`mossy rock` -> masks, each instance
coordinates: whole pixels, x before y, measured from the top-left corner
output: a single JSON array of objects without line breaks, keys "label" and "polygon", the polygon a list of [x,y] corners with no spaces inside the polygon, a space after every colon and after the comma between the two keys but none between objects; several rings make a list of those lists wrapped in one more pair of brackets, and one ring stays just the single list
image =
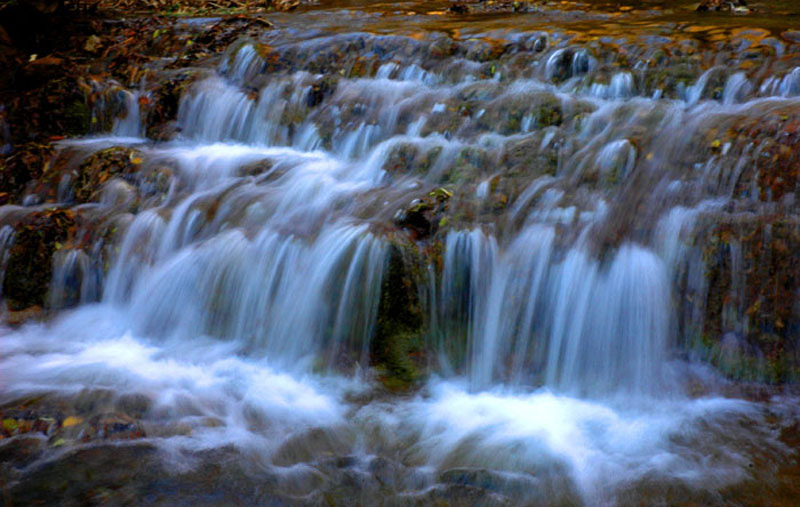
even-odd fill
[{"label": "mossy rock", "polygon": [[10,309],[15,311],[34,306],[44,306],[52,274],[52,256],[74,233],[75,225],[75,216],[71,210],[54,209],[32,213],[15,226],[15,237],[13,245],[10,249],[3,286],[3,295]]},{"label": "mossy rock", "polygon": [[419,260],[413,244],[397,241],[390,248],[387,270],[383,279],[375,332],[371,347],[373,362],[381,374],[381,379],[384,385],[391,390],[404,391],[412,387],[423,375],[420,363],[424,353],[425,321],[417,290],[418,281],[412,268]]},{"label": "mossy rock", "polygon": [[460,151],[453,162],[446,170],[438,182],[444,185],[451,185],[456,186],[478,182],[485,174],[495,167],[495,160],[493,155],[490,151],[479,148],[467,147]]},{"label": "mossy rock", "polygon": [[143,159],[138,151],[130,148],[118,147],[113,147],[95,153],[88,157],[80,166],[71,183],[71,188],[76,202],[90,202],[100,189],[102,185],[115,176],[121,176],[124,180],[132,181],[134,174],[138,171]]},{"label": "mossy rock", "polygon": [[[707,293],[703,303],[705,316],[700,338],[694,341],[703,356],[734,378],[772,382],[783,382],[795,379],[800,360],[796,337],[800,327],[800,311],[795,303],[800,284],[797,268],[800,261],[800,226],[790,222],[755,219],[744,221],[731,221],[718,217],[719,222],[701,233],[698,238],[706,268]],[[741,265],[733,266],[733,257],[739,258]],[[734,285],[733,280],[739,278],[739,288]]]},{"label": "mossy rock", "polygon": [[419,151],[418,147],[412,143],[403,143],[397,145],[392,148],[383,166],[383,170],[390,174],[402,173],[406,174],[412,171],[415,159],[417,158]]},{"label": "mossy rock", "polygon": [[64,132],[67,136],[74,137],[79,137],[88,133],[91,125],[91,111],[83,98],[76,98],[64,106],[63,115],[63,122]]},{"label": "mossy rock", "polygon": [[333,75],[326,75],[313,84],[307,95],[307,107],[312,108],[321,104],[324,100],[335,92],[338,84],[338,77]]},{"label": "mossy rock", "polygon": [[523,138],[507,142],[502,155],[502,163],[507,169],[507,175],[514,176],[538,177],[544,175],[555,175],[558,165],[558,153],[561,139],[553,139],[543,148],[541,148],[544,132],[538,131]]},{"label": "mossy rock", "polygon": [[178,132],[174,122],[177,118],[181,96],[185,93],[188,87],[198,79],[200,73],[192,70],[182,70],[162,82],[153,93],[154,98],[147,108],[147,136],[159,140],[171,140]]},{"label": "mossy rock", "polygon": [[547,92],[509,94],[500,98],[489,104],[484,113],[477,121],[478,127],[482,130],[492,131],[496,130],[502,134],[507,135],[519,132],[523,129],[525,118],[529,117],[533,126],[541,128],[561,125],[565,118],[562,103],[557,95]]}]

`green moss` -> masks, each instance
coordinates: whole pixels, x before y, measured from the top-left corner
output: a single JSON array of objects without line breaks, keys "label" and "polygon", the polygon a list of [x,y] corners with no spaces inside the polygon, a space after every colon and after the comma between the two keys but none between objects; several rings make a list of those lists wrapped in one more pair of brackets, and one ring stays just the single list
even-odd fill
[{"label": "green moss", "polygon": [[91,124],[91,112],[85,101],[81,100],[75,100],[64,107],[64,124],[65,134],[69,136],[82,136],[89,132]]},{"label": "green moss", "polygon": [[390,249],[387,269],[383,280],[375,333],[372,345],[373,361],[381,375],[381,380],[386,387],[393,390],[409,390],[423,375],[420,363],[424,353],[425,324],[417,290],[417,278],[409,267],[415,261],[404,250],[413,249],[413,245],[396,242]]},{"label": "green moss", "polygon": [[383,170],[391,174],[396,173],[406,173],[410,172],[418,155],[418,150],[417,146],[411,143],[403,143],[393,147],[383,166]]},{"label": "green moss", "polygon": [[524,138],[510,141],[506,145],[502,157],[502,162],[507,169],[504,173],[509,176],[521,176],[538,177],[542,175],[555,175],[558,165],[558,151],[556,142],[551,142],[542,150],[541,145],[544,132],[538,131]]}]

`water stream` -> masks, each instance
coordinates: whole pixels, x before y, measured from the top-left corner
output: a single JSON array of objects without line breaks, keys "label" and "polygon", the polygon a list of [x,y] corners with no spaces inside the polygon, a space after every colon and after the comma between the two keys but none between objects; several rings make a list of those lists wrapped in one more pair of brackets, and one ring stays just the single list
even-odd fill
[{"label": "water stream", "polygon": [[[177,118],[180,136],[168,142],[147,141],[136,90],[110,136],[64,141],[61,149],[84,154],[112,146],[133,147],[143,159],[138,180],[109,182],[89,211],[110,216],[123,230],[108,266],[102,267],[101,248],[63,251],[55,257],[49,307],[65,309],[48,322],[4,329],[0,338],[3,401],[48,394],[71,400],[87,392],[108,392],[112,404],[136,395],[145,400],[148,435],[170,467],[189,466],[193,453],[232,446],[246,455],[255,473],[276,474],[275,489],[292,501],[311,502],[343,481],[355,481],[359,502],[471,502],[449,488],[467,485],[483,492],[475,503],[595,504],[691,499],[718,504],[764,480],[769,468],[794,456],[779,437],[772,406],[714,394],[693,396],[688,379],[726,384],[706,367],[688,363],[682,350],[704,318],[678,303],[680,293],[707,291],[707,275],[693,235],[707,217],[741,218],[779,213],[798,218],[793,193],[763,200],[757,187],[759,148],[744,140],[716,140],[739,123],[800,112],[800,58],[771,61],[749,75],[713,67],[687,84],[668,89],[652,85],[644,65],[607,74],[602,56],[550,33],[505,33],[512,56],[495,60],[474,56],[485,49],[472,39],[455,42],[437,32],[415,37],[310,32],[281,44],[279,34],[268,41],[289,65],[277,70],[259,42],[240,41],[182,93]],[[419,288],[429,376],[413,394],[391,395],[381,390],[370,362],[382,296],[398,234],[397,218],[440,187],[451,191],[448,220],[436,237],[417,240],[442,249]],[[344,47],[376,63],[358,75],[326,67],[325,58]],[[132,209],[126,196],[146,193],[150,176],[168,167],[169,183],[160,196]],[[323,465],[332,456],[349,458],[346,480]]]}]

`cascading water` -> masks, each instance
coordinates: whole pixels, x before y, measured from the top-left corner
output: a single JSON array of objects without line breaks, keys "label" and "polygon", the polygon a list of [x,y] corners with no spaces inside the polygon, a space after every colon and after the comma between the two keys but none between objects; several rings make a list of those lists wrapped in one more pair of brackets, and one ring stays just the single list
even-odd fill
[{"label": "cascading water", "polygon": [[[485,65],[467,49],[441,52],[442,37],[315,36],[279,47],[292,69],[274,72],[254,42],[238,42],[214,69],[207,69],[182,94],[177,115],[180,137],[168,142],[144,142],[138,92],[129,94],[126,116],[115,123],[112,137],[67,141],[62,148],[89,151],[120,145],[136,150],[137,177],[105,182],[101,200],[84,208],[111,215],[122,232],[105,269],[103,248],[62,250],[54,257],[49,308],[77,306],[46,325],[31,324],[0,336],[3,401],[55,393],[68,399],[88,390],[109,390],[112,405],[131,394],[146,398],[145,420],[170,423],[152,433],[167,461],[203,449],[234,447],[256,455],[259,466],[281,476],[276,490],[302,500],[337,478],[315,479],[327,455],[350,456],[368,503],[381,491],[430,502],[445,484],[475,485],[517,501],[622,503],[652,486],[662,500],[675,488],[709,493],[712,502],[725,500],[717,491],[755,479],[749,468],[762,450],[781,457],[790,453],[767,430],[748,433],[744,426],[765,424],[763,410],[747,402],[713,397],[690,399],[680,378],[690,367],[676,360],[678,347],[703,319],[677,303],[677,293],[708,291],[701,251],[692,246],[692,235],[704,215],[738,212],[734,198],[751,195],[749,214],[779,208],[793,214],[794,201],[762,202],[741,180],[761,156],[753,145],[712,141],[700,157],[697,141],[738,121],[800,108],[797,69],[757,81],[740,72],[728,75],[717,100],[707,94],[721,70],[717,66],[661,96],[636,70],[614,73],[604,82],[590,82],[601,63],[585,49],[540,34],[516,36],[517,59]],[[369,371],[377,329],[385,327],[386,282],[399,236],[441,255],[427,258],[426,275],[417,278],[427,327],[419,338],[435,353],[425,359],[438,366],[418,397],[388,400],[372,391],[379,373]],[[356,77],[343,73],[330,84],[315,57],[340,38],[380,63]],[[389,481],[373,480],[378,462],[391,469]],[[155,199],[153,178],[163,173],[169,181]],[[423,215],[447,200],[449,216]],[[748,455],[727,438],[732,435],[757,450]],[[5,253],[11,246],[12,229],[0,229]],[[129,191],[144,195],[137,210],[125,197]]]}]

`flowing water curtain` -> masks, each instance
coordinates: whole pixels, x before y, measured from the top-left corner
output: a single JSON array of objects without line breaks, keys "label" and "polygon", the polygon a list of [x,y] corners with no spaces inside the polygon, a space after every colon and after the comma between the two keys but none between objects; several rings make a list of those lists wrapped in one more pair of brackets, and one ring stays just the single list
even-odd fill
[{"label": "flowing water curtain", "polygon": [[[605,261],[594,259],[596,247],[584,239],[554,248],[552,222],[567,226],[578,218],[578,237],[606,222],[616,228],[618,217],[608,208],[615,195],[629,200],[648,187],[657,189],[649,213],[656,219],[670,214],[678,188],[667,180],[682,176],[665,169],[688,151],[690,140],[718,120],[728,121],[730,107],[749,98],[755,89],[741,73],[729,76],[719,103],[704,102],[708,85],[722,70],[708,69],[693,85],[676,90],[680,103],[645,98],[639,82],[631,72],[615,72],[607,84],[584,84],[599,63],[581,48],[553,49],[546,57],[539,79],[475,81],[468,64],[466,78],[428,71],[417,64],[383,63],[373,77],[341,79],[320,105],[310,99],[319,81],[303,71],[266,76],[266,63],[250,43],[235,45],[214,74],[196,83],[183,94],[178,118],[186,138],[205,142],[228,141],[301,147],[326,146],[343,161],[335,171],[345,178],[363,179],[373,185],[406,178],[406,173],[390,173],[386,167],[400,150],[434,154],[432,163],[417,167],[417,154],[410,163],[424,180],[453,182],[464,177],[453,169],[468,160],[480,174],[482,162],[463,154],[477,146],[498,161],[506,148],[493,129],[501,128],[505,134],[546,131],[537,150],[544,153],[559,142],[554,172],[540,177],[516,201],[509,216],[510,230],[498,239],[477,229],[450,232],[444,242],[444,262],[436,300],[439,343],[453,370],[468,371],[475,387],[486,387],[498,380],[531,384],[542,382],[553,387],[579,392],[612,390],[612,386],[639,385],[643,391],[652,391],[667,344],[674,342],[676,327],[671,322],[673,282],[690,251],[676,246],[622,244],[614,247]],[[203,237],[210,238],[220,229],[199,223],[196,194],[179,205],[159,250],[161,256]],[[730,194],[742,162],[731,171],[712,157],[702,179],[689,179],[695,201],[683,199],[690,211],[698,200]],[[422,132],[438,117],[448,113],[448,100],[475,96],[483,108],[461,117],[445,132]],[[570,204],[570,185],[597,180],[590,208],[586,203]],[[505,125],[515,113],[506,107],[521,96],[540,109],[553,108],[547,115],[527,111],[518,122]],[[210,174],[190,149],[181,158],[185,173]],[[759,92],[791,93],[793,72],[771,85],[765,82]],[[224,166],[216,159],[207,168],[229,167],[218,175],[234,175],[244,158]],[[693,133],[660,148],[659,135],[672,138],[677,129]],[[592,354],[604,358],[605,369],[586,364]],[[335,126],[324,143],[319,130],[332,120]],[[564,122],[569,110],[585,116],[580,122]],[[574,139],[557,140],[558,130],[566,130]],[[335,201],[318,201],[321,214]],[[485,200],[489,188],[488,177],[479,194]],[[309,178],[294,178],[310,191]],[[341,303],[333,303],[340,318],[345,313]],[[320,331],[312,325],[303,334],[317,335]],[[621,222],[622,236],[633,225]],[[347,273],[357,273],[361,267],[349,266]],[[285,156],[272,161],[285,165]],[[660,252],[660,260],[648,248]]]}]

